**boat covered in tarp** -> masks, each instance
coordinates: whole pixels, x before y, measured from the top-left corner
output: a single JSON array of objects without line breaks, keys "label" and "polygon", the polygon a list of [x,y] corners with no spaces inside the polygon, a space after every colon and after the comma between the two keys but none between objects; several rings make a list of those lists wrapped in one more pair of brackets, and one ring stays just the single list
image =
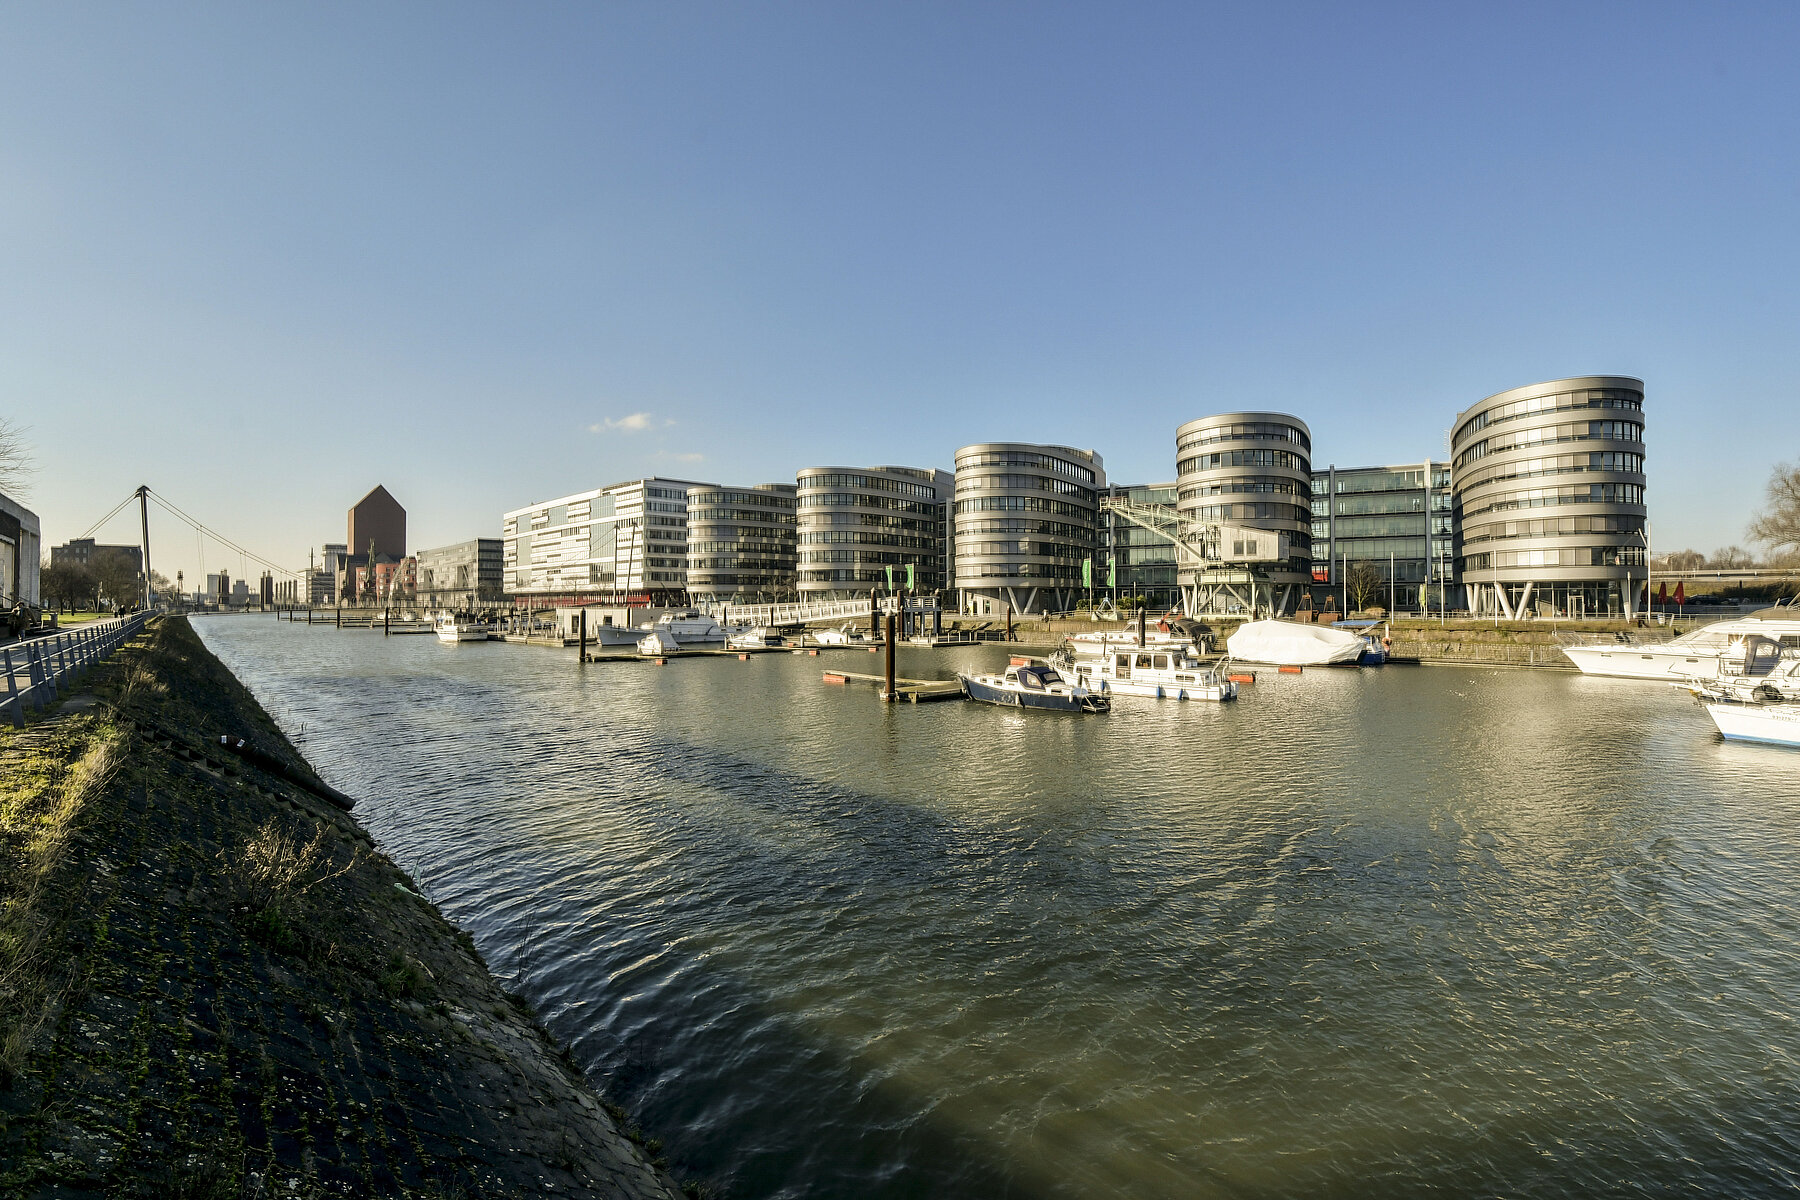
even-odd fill
[{"label": "boat covered in tarp", "polygon": [[1281,620],[1263,620],[1246,623],[1227,639],[1229,654],[1235,660],[1284,666],[1307,666],[1358,662],[1369,644],[1363,636],[1351,631]]}]

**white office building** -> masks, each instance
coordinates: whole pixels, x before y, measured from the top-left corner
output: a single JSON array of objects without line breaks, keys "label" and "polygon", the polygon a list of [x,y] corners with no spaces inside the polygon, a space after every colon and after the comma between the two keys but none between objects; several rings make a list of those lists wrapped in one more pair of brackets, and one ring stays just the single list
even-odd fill
[{"label": "white office building", "polygon": [[538,605],[585,604],[665,605],[687,602],[688,524],[688,491],[718,486],[701,482],[651,477],[539,502],[503,515],[503,582],[508,597]]}]

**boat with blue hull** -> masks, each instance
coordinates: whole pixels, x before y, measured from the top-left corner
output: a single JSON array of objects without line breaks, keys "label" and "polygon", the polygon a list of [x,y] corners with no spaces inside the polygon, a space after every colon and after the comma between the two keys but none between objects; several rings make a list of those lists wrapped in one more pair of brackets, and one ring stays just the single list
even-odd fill
[{"label": "boat with blue hull", "polygon": [[1110,700],[1064,679],[1055,668],[1043,663],[1020,663],[1009,666],[1001,675],[957,675],[966,698],[1000,706],[1058,711],[1092,713],[1110,710]]}]

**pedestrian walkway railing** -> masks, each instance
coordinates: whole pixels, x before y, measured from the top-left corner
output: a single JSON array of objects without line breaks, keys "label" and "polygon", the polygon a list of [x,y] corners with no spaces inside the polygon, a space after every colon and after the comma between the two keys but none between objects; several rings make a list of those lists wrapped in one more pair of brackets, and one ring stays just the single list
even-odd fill
[{"label": "pedestrian walkway railing", "polygon": [[148,619],[147,611],[124,617],[97,621],[67,631],[17,642],[0,648],[0,673],[4,673],[4,683],[0,685],[0,717],[22,728],[28,708],[40,710],[60,697],[87,672],[110,655],[119,645],[136,635]]}]

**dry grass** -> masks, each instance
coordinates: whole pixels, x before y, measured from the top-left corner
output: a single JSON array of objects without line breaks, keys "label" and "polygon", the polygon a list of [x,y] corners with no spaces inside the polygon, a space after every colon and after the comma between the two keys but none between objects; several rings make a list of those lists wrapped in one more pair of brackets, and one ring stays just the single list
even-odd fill
[{"label": "dry grass", "polygon": [[333,866],[331,849],[335,840],[330,829],[311,821],[271,818],[263,822],[241,848],[235,860],[226,862],[240,881],[244,927],[249,934],[271,948],[324,963],[336,957],[336,945],[318,932],[331,924],[309,904],[310,895],[328,883],[355,870],[363,858],[362,846],[354,846],[344,864]]},{"label": "dry grass", "polygon": [[71,982],[47,944],[74,905],[81,883],[58,877],[79,816],[87,802],[105,786],[122,761],[121,736],[115,727],[99,725],[86,718],[75,718],[26,751],[13,744],[0,772],[9,799],[0,810],[0,950],[0,1081],[10,1080],[22,1068],[33,1041],[58,1008]]}]

